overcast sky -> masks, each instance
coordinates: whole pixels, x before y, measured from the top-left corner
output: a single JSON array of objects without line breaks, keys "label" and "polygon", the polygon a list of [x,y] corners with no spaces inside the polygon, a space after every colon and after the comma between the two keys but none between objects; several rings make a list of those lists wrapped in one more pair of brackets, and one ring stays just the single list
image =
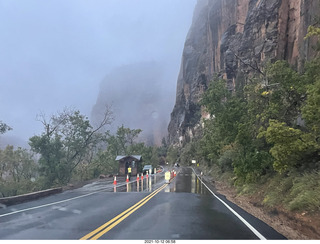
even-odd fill
[{"label": "overcast sky", "polygon": [[43,112],[48,116],[62,110],[65,106],[77,108],[84,114],[90,116],[91,110],[97,99],[100,83],[107,74],[116,67],[138,62],[153,61],[165,63],[171,70],[175,76],[168,79],[168,86],[175,90],[184,42],[192,20],[192,13],[197,0],[22,0],[0,0],[0,119],[12,127],[13,131],[7,132],[6,136],[18,137],[27,141],[31,136],[42,133],[42,125],[35,120],[37,114]]}]

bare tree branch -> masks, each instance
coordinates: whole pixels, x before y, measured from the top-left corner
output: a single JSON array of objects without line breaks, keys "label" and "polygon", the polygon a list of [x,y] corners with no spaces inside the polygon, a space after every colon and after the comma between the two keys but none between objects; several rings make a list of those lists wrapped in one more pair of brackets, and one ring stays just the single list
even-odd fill
[{"label": "bare tree branch", "polygon": [[243,59],[238,56],[232,49],[229,49],[238,60],[243,64],[250,67],[251,68],[256,71],[257,71],[264,76],[266,75],[260,70],[256,61],[255,60],[256,66],[257,67],[255,67],[249,63],[248,63],[244,61],[243,60]]},{"label": "bare tree branch", "polygon": [[103,114],[101,114],[101,119],[99,123],[96,127],[93,132],[94,133],[98,131],[107,125],[111,125],[114,120],[114,117],[112,109],[112,105],[105,104]]}]

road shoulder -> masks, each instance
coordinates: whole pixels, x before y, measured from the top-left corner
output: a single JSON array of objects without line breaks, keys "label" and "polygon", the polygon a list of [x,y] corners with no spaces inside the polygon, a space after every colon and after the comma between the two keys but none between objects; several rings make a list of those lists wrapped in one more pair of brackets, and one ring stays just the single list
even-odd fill
[{"label": "road shoulder", "polygon": [[207,182],[210,182],[214,190],[218,193],[225,196],[229,201],[237,205],[252,215],[261,220],[270,226],[278,232],[290,240],[305,240],[320,239],[320,234],[314,229],[315,222],[319,220],[320,216],[301,216],[301,214],[295,213],[289,213],[283,209],[279,209],[273,210],[269,209],[261,204],[259,200],[251,196],[247,195],[239,195],[236,190],[236,188],[232,186],[227,182],[215,180],[210,176],[204,176]]}]

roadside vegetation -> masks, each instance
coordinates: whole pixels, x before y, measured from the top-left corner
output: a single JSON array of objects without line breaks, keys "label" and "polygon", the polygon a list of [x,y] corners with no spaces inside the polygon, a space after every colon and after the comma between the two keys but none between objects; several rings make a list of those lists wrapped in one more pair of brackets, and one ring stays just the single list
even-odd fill
[{"label": "roadside vegetation", "polygon": [[[191,163],[191,159],[196,159],[208,172],[213,174],[217,177],[227,178],[231,185],[236,186],[240,194],[260,194],[263,206],[272,207],[279,206],[291,211],[298,211],[311,212],[320,210],[320,96],[320,55],[305,63],[302,72],[298,72],[285,61],[279,60],[269,64],[258,74],[253,77],[248,77],[233,91],[227,91],[226,81],[216,75],[202,97],[201,104],[211,116],[208,120],[201,121],[204,125],[199,136],[183,146],[177,154],[178,161]],[[314,36],[320,37],[320,28],[310,27],[306,38]],[[316,47],[319,51],[320,44]],[[174,154],[173,148],[170,154]]]},{"label": "roadside vegetation", "polygon": [[[167,149],[165,138],[161,147],[146,146],[144,142],[138,142],[138,137],[142,130],[126,128],[123,125],[118,128],[116,133],[112,134],[107,128],[113,121],[113,114],[110,107],[106,107],[100,123],[94,127],[86,116],[80,113],[80,111],[71,109],[65,109],[48,118],[43,114],[38,115],[38,120],[43,126],[43,132],[39,135],[35,135],[29,139],[30,150],[19,148],[15,148],[9,145],[4,149],[0,151],[0,197],[12,196],[60,186],[64,186],[71,182],[81,182],[92,179],[98,178],[101,174],[106,175],[118,173],[118,164],[115,160],[117,155],[137,154],[142,155],[143,160],[143,164],[151,164],[155,167],[165,160]],[[0,126],[0,134],[5,133],[13,128],[1,121]]]}]

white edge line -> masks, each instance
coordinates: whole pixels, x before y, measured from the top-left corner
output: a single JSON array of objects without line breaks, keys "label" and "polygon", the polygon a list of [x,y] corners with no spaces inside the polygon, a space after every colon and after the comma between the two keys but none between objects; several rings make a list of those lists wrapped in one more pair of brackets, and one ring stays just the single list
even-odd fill
[{"label": "white edge line", "polygon": [[[108,189],[113,189],[111,188],[123,186],[127,184],[127,182],[125,183],[114,186],[111,186],[101,190],[97,191],[82,195],[76,197],[70,198],[63,200],[46,204],[33,207],[24,209],[18,210],[11,212],[0,215],[0,218],[3,217],[19,213],[28,211],[45,207],[51,206],[57,204],[66,202],[74,200],[85,197],[98,193],[104,191]],[[136,182],[134,181],[129,181],[130,184]]]},{"label": "white edge line", "polygon": [[196,173],[194,169],[192,167],[192,169],[194,173],[201,182],[215,198],[216,198],[223,204],[237,217],[255,234],[260,240],[268,240],[259,232],[250,224],[234,210],[226,203],[221,199],[213,192],[209,188],[199,177]]}]

